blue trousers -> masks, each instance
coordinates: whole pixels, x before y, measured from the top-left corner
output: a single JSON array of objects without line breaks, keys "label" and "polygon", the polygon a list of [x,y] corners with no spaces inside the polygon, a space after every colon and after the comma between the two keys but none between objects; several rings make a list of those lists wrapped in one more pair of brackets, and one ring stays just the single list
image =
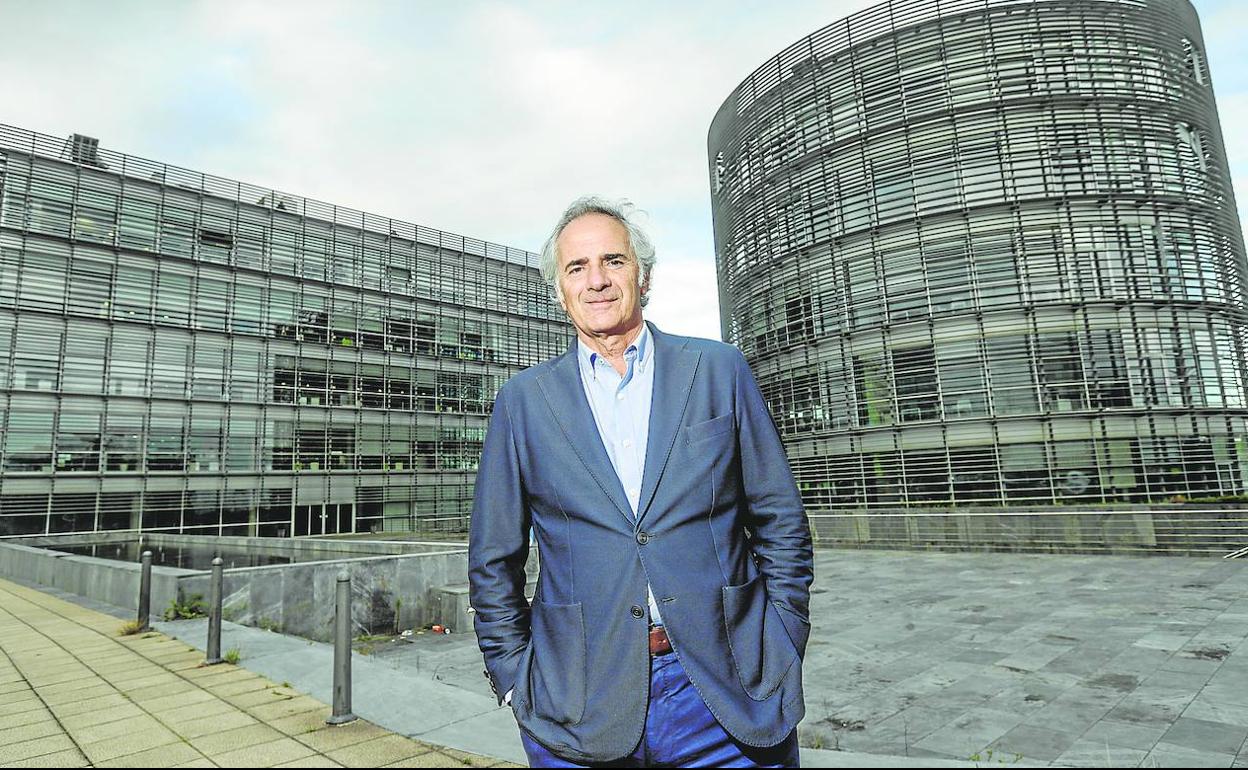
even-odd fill
[{"label": "blue trousers", "polygon": [[720,726],[689,680],[676,655],[671,653],[651,659],[650,696],[642,739],[632,754],[625,758],[600,765],[581,765],[559,758],[533,739],[522,729],[520,733],[531,767],[579,768],[596,767],[722,767],[742,768],[799,767],[799,752],[796,729],[779,745],[763,748],[751,747],[737,741]]}]

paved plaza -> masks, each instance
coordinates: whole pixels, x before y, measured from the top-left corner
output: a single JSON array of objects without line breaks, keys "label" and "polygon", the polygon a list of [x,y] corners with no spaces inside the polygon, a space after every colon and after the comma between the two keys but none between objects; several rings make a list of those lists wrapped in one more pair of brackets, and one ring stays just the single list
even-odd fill
[{"label": "paved plaza", "polygon": [[[819,550],[812,607],[814,629],[805,667],[808,714],[800,729],[805,766],[935,766],[1248,767],[1248,562],[1202,558],[843,551]],[[354,712],[428,755],[480,762],[525,762],[513,719],[490,695],[472,633],[373,640],[371,654],[354,656]],[[332,690],[330,646],[226,623],[222,649],[240,648],[242,670],[195,669],[207,632],[204,620],[155,623],[157,629],[173,637],[121,640],[108,635],[119,622],[110,616],[92,631],[98,647],[118,646],[131,665],[166,667],[182,681],[261,675],[265,689],[326,713]],[[62,641],[54,624],[10,650],[15,618],[8,596],[39,605],[29,590],[0,583],[5,673]],[[317,720],[268,723],[286,740],[315,751],[314,738],[292,732]],[[323,751],[296,760],[348,762],[344,755]],[[0,691],[15,692],[23,686],[11,673],[2,675]],[[142,681],[128,672],[111,688],[133,687]],[[165,728],[177,732],[157,709],[141,709]],[[228,690],[212,696],[242,713],[249,705],[231,703]],[[18,744],[0,732],[0,753]],[[167,708],[188,709],[176,696],[162,703]],[[55,732],[35,739],[57,747]],[[109,667],[86,666],[106,679]],[[104,697],[92,691],[81,693],[82,701]],[[243,713],[259,723],[266,714]]]},{"label": "paved plaza", "polygon": [[119,637],[120,619],[7,581],[0,580],[0,767],[413,767],[498,766],[497,760],[423,744],[364,721],[333,727],[324,724],[332,709],[292,688],[233,665],[201,666],[204,653],[158,632]]}]

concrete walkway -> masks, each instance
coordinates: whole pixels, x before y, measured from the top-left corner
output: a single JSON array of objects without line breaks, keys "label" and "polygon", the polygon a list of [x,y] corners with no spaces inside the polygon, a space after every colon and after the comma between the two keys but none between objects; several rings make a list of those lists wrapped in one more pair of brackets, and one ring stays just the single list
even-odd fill
[{"label": "concrete walkway", "polygon": [[[807,715],[799,729],[804,765],[813,767],[1050,765],[1055,766],[1221,767],[1248,766],[1248,561],[1208,558],[820,550],[816,552],[816,575],[811,608],[814,625],[804,667]],[[473,633],[415,636],[355,658],[356,712],[393,730],[425,741],[524,763],[511,712],[497,707],[481,674],[482,662]],[[247,653],[244,665],[324,699],[330,665],[330,648],[253,629],[231,628],[225,636]],[[203,645],[204,622],[165,629],[195,645]]]},{"label": "concrete walkway", "polygon": [[202,666],[203,652],[158,632],[119,637],[121,619],[0,579],[0,767],[401,767],[514,766],[497,760],[425,744],[391,732],[363,720],[335,728],[324,724],[332,710],[321,701],[234,665]]},{"label": "concrete walkway", "polygon": [[[803,765],[810,767],[1132,766],[1145,767],[1248,767],[1248,561],[1204,558],[844,551],[818,550],[812,608],[814,627],[804,667],[807,715],[799,729]],[[421,742],[524,764],[515,719],[491,697],[473,633],[446,636],[427,634],[375,645],[372,654],[353,656],[354,713],[394,732]],[[327,645],[226,623],[222,649],[241,648],[243,668],[291,687],[274,689],[295,702],[303,692],[323,703],[331,699],[332,649]],[[155,624],[159,630],[181,641],[168,643],[189,670],[203,655],[186,653],[187,645],[204,649],[205,620]],[[110,636],[121,621],[111,617],[93,629],[94,636],[135,655],[146,651]],[[11,672],[0,675],[0,725],[8,725],[9,694],[23,687]],[[29,656],[53,647],[54,633],[18,645]],[[0,648],[11,657],[10,617],[0,613]],[[0,731],[0,763],[11,760],[3,753],[15,739]],[[0,611],[10,611],[4,593],[0,590]]]}]

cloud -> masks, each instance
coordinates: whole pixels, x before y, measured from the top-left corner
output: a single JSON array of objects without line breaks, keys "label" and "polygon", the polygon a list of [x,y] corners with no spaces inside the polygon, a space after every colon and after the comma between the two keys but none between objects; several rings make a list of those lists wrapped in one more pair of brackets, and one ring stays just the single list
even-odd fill
[{"label": "cloud", "polygon": [[[1,121],[57,135],[81,132],[97,136],[107,148],[534,251],[568,201],[588,192],[627,197],[649,212],[661,259],[649,315],[672,331],[719,336],[706,152],[706,130],[719,105],[742,80],[786,46],[873,2],[868,0],[717,3],[706,0],[599,5],[567,2],[519,3],[484,0],[454,4],[397,0],[157,3],[136,1],[33,3],[1,0],[6,31],[0,67],[21,76],[0,79]],[[1242,3],[1199,0],[1238,200],[1245,204],[1245,90],[1237,39],[1245,27]]]}]

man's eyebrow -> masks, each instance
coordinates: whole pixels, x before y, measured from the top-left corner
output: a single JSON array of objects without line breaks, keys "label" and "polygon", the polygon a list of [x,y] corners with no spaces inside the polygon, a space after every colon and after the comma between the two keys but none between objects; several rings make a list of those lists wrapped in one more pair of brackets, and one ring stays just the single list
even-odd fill
[{"label": "man's eyebrow", "polygon": [[[565,271],[572,266],[585,265],[589,262],[589,257],[582,257],[580,258],[570,259],[564,266]],[[628,259],[629,255],[625,253],[605,253],[600,257],[603,259],[611,259],[615,258]]]}]

